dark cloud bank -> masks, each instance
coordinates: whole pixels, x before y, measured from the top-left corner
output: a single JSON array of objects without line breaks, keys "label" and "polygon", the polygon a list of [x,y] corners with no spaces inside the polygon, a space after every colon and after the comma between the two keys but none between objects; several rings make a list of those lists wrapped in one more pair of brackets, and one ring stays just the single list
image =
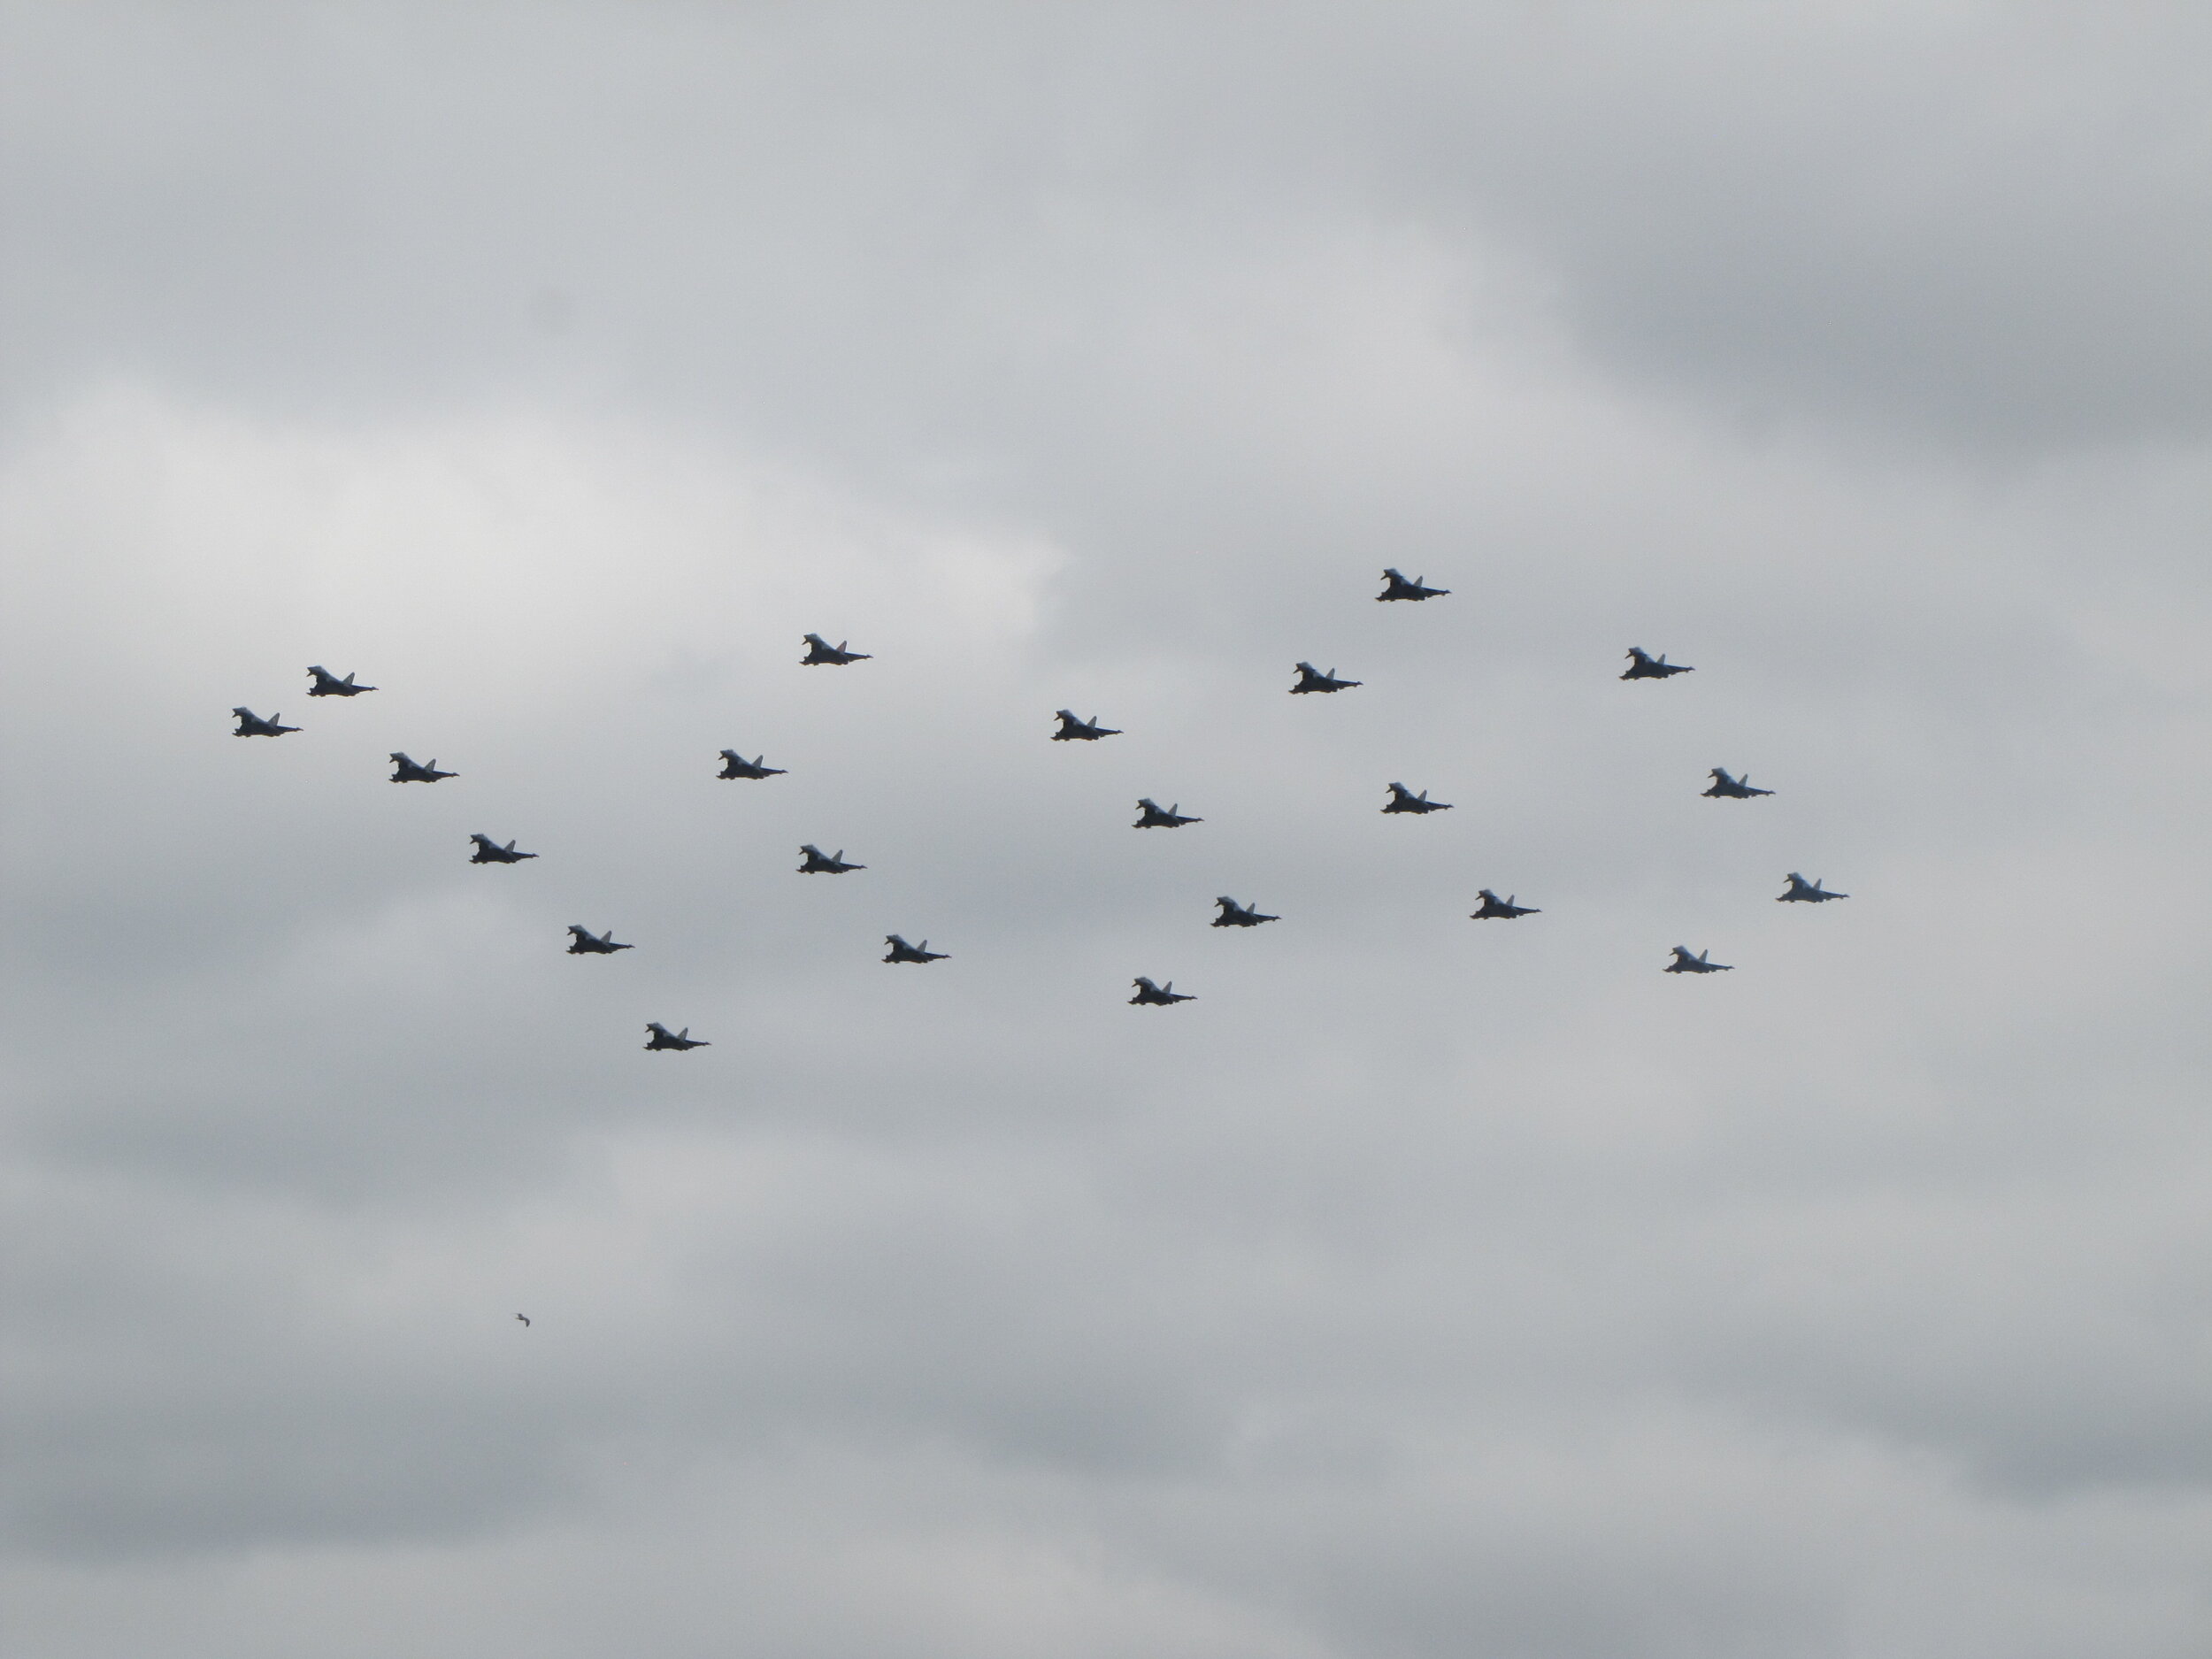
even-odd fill
[{"label": "dark cloud bank", "polygon": [[[2210,1635],[2203,1004],[2208,213],[2203,19],[2183,6],[956,7],[98,8],[5,11],[0,527],[6,547],[9,1646],[32,1659],[164,1655],[1163,1655],[1221,1659],[2193,1656]],[[1369,602],[1386,562],[1455,589],[1422,608]],[[1632,641],[1700,666],[1662,687],[1614,680]],[[309,660],[383,686],[353,704],[304,700]],[[1366,680],[1337,699],[1284,696],[1300,657]],[[807,628],[876,653],[849,672],[796,667]],[[1126,728],[1096,747],[1045,741],[1059,705]],[[1231,938],[1203,925],[1224,891],[1285,918]],[[1393,778],[1457,804],[1427,821],[1377,812]],[[1792,868],[1855,895],[1818,910],[1772,903]],[[1132,833],[1139,794],[1205,815],[1190,831]],[[1483,884],[1544,907],[1512,926],[1465,920]],[[432,790],[384,782],[394,748],[460,772]],[[764,785],[711,780],[726,744],[790,769]],[[237,702],[306,728],[269,744],[227,734]],[[1137,972],[1200,994],[1163,1014],[1122,1004]],[[1778,790],[1749,804],[1697,797],[1715,764]],[[802,840],[870,865],[838,881],[793,874]],[[620,958],[563,956],[571,921],[638,941]],[[876,961],[891,930],[953,953],[926,972]],[[1705,981],[1656,972],[1677,941],[1740,966]],[[694,1056],[641,1054],[649,1018],[712,1038]],[[542,854],[511,870],[465,863],[476,830]]]}]

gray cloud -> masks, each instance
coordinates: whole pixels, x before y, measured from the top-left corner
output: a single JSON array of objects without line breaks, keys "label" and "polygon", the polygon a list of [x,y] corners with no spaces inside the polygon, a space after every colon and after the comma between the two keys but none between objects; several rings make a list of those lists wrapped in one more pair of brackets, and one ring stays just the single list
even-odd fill
[{"label": "gray cloud", "polygon": [[[2202,1648],[2201,1025],[2204,592],[2192,210],[2149,212],[2194,175],[2178,12],[2098,33],[2067,11],[1325,13],[587,8],[10,12],[6,420],[0,459],[11,1093],[8,1594],[25,1652],[1031,1655],[2188,1655]],[[1454,588],[1435,606],[1372,604],[1385,562]],[[1664,687],[1614,680],[1632,641],[1699,665]],[[336,708],[301,695],[313,659],[385,687]],[[1855,894],[1809,915],[1770,902],[1792,867]],[[1300,657],[1367,682],[1335,700],[1284,695]],[[849,672],[796,667],[807,628],[876,653]],[[1044,741],[1062,704],[1127,729],[1095,748]],[[1284,915],[1235,939],[1204,926],[1223,891]],[[1457,804],[1421,823],[1377,812],[1394,777]],[[1512,926],[1466,921],[1480,884],[1544,907]],[[1710,765],[1751,770],[1774,800],[1700,800]],[[1141,793],[1205,816],[1187,832],[1132,833]],[[1159,1016],[1121,1002],[1138,972],[1200,994]],[[1657,973],[1677,941],[1740,966],[1711,982]],[[384,781],[393,748],[461,772],[428,790]],[[711,778],[726,744],[791,770],[759,786]],[[227,734],[239,701],[306,728],[273,743]],[[562,955],[571,921],[638,942],[611,961]],[[954,953],[926,972],[877,962],[891,930]],[[803,840],[869,864],[837,881],[792,873]],[[713,1039],[690,1056],[639,1053],[649,1018]],[[465,864],[474,830],[544,855],[511,870]]]}]

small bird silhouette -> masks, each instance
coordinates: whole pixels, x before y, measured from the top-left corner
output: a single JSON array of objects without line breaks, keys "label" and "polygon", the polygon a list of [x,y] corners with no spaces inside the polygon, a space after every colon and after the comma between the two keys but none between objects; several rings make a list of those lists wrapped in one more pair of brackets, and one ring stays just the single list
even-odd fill
[{"label": "small bird silhouette", "polygon": [[531,1325],[532,1322],[526,1316],[518,1313],[514,1317],[527,1328]]}]

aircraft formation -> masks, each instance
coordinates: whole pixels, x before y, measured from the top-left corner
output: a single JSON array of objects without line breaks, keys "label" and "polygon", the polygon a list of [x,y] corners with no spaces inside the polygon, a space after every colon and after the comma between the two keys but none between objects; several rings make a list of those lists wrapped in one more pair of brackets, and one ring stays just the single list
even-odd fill
[{"label": "aircraft formation", "polygon": [[[349,672],[341,677],[317,664],[309,666],[308,696],[348,699],[379,689]],[[819,634],[807,633],[801,666],[842,666],[873,660],[870,653],[850,651],[849,640],[832,646]],[[1363,682],[1299,661],[1290,695],[1331,695],[1358,687]],[[1423,602],[1448,595],[1450,591],[1386,568],[1378,603]],[[1380,810],[1386,815],[1420,816],[1453,810],[1451,805],[1393,780]],[[758,781],[787,775],[786,768],[767,766],[764,755],[748,760],[736,749],[723,749],[718,780]],[[513,864],[539,856],[481,832],[469,834],[471,864]],[[1050,741],[1091,742],[1124,733],[1094,716],[1087,720],[1063,708]],[[1213,928],[1248,929],[1282,919],[1225,895],[1217,897]],[[1540,907],[1518,905],[1517,894],[1501,899],[1491,888],[1480,887],[1471,920],[1516,920],[1542,914]],[[1633,646],[1622,680],[1664,680],[1695,671]],[[1181,814],[1179,802],[1164,809],[1149,796],[1139,798],[1134,829],[1176,828],[1205,822],[1202,817]],[[950,959],[949,953],[932,951],[926,938],[916,946],[896,933],[885,936],[885,964],[925,965]],[[1142,974],[1133,979],[1132,1006],[1164,1007],[1195,1000],[1195,994],[1175,992],[1172,980],[1158,983]],[[1703,797],[1747,801],[1775,794],[1716,765]],[[567,954],[610,956],[635,947],[578,924],[569,926]],[[1792,871],[1777,902],[1818,904],[1851,896]],[[393,783],[434,783],[460,776],[396,750],[390,756]],[[265,718],[243,705],[233,708],[238,737],[276,737],[301,731],[274,713]],[[679,1053],[712,1045],[706,1039],[691,1039],[687,1025],[673,1032],[656,1020],[647,1025],[646,1051]],[[798,873],[841,875],[865,870],[868,866],[803,843]],[[1709,952],[1676,945],[1663,973],[1703,975],[1733,971],[1733,964],[1709,961]]]}]

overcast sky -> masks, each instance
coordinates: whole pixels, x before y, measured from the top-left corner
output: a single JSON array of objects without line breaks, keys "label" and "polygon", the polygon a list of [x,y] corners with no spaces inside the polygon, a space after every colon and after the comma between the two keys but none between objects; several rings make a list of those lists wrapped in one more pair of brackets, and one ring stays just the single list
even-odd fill
[{"label": "overcast sky", "polygon": [[[2212,1135],[2206,1111],[2212,583],[2212,16],[2195,4],[1755,4],[163,5],[39,0],[0,7],[0,718],[6,734],[4,1621],[14,1659],[2187,1659],[2212,1649]],[[1421,606],[1373,603],[1386,564],[1453,590]],[[1286,697],[1299,658],[1364,681],[1340,697]],[[1617,680],[1631,644],[1697,667],[1663,684]],[[843,670],[798,666],[809,629],[874,655]],[[1047,741],[1061,706],[1125,729],[1097,745]],[[1379,812],[1394,779],[1455,806],[1425,819]],[[395,749],[460,774],[430,788],[387,782]],[[1217,894],[1281,915],[1261,929],[1210,929]],[[1776,791],[1752,803],[1700,798],[1717,764]],[[237,703],[304,728],[273,742],[230,735]],[[725,746],[788,770],[765,783],[715,780]],[[572,922],[635,943],[612,958],[564,954]],[[1125,1005],[1140,972],[1197,995],[1169,1010]],[[889,932],[950,953],[926,969],[881,964]],[[311,661],[381,689],[310,703]],[[641,1052],[648,1019],[711,1040],[685,1055]],[[1134,833],[1140,795],[1206,821]],[[1853,896],[1778,906],[1793,869]],[[802,879],[802,841],[868,867]],[[1482,886],[1542,912],[1471,923]],[[472,831],[541,856],[472,867]],[[1735,972],[1663,975],[1677,943]]]}]

